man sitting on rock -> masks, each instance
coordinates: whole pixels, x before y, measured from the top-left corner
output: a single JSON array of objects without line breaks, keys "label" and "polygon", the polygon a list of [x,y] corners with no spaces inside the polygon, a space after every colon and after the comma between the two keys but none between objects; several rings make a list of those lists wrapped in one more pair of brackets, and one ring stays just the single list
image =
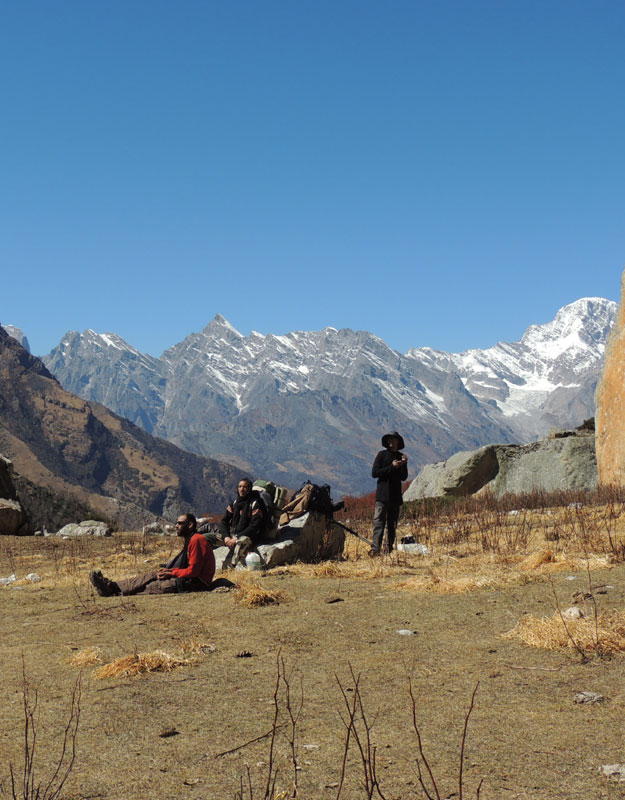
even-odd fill
[{"label": "man sitting on rock", "polygon": [[197,533],[195,516],[189,512],[180,516],[176,523],[177,536],[184,538],[184,545],[181,551],[162,568],[136,577],[115,582],[103,576],[101,571],[92,571],[89,577],[90,581],[100,596],[130,595],[139,594],[160,594],[178,592],[191,592],[208,590],[213,579],[215,568],[215,561],[211,546],[203,536]]},{"label": "man sitting on rock", "polygon": [[219,527],[219,532],[208,532],[204,534],[213,547],[226,546],[231,549],[223,565],[235,567],[263,532],[264,526],[263,510],[261,505],[262,501],[257,492],[252,490],[252,482],[247,478],[242,478],[238,484],[238,496],[228,507]]}]

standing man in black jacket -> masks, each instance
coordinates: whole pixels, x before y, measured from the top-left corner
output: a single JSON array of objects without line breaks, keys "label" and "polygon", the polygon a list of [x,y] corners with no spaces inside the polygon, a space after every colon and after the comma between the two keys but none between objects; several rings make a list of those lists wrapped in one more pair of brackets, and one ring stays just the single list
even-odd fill
[{"label": "standing man in black jacket", "polygon": [[372,468],[372,477],[377,479],[377,486],[374,519],[373,544],[370,552],[370,556],[378,556],[381,551],[385,526],[387,530],[387,548],[389,552],[393,549],[396,527],[402,501],[401,483],[407,479],[407,456],[400,452],[404,447],[404,440],[396,430],[382,436],[382,445],[385,449],[378,452]]}]

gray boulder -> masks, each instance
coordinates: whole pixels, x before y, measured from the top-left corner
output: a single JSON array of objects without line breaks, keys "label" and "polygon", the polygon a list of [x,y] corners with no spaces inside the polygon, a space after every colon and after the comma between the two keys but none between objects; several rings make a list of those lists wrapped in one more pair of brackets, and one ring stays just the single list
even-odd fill
[{"label": "gray boulder", "polygon": [[30,532],[24,512],[18,500],[0,499],[0,535],[22,535]]},{"label": "gray boulder", "polygon": [[105,537],[111,535],[111,529],[103,522],[95,520],[86,520],[79,523],[69,523],[59,530],[57,536],[92,536]]},{"label": "gray boulder", "polygon": [[414,500],[426,497],[464,496],[486,491],[499,498],[508,493],[515,494],[531,493],[534,489],[549,492],[564,490],[582,490],[595,488],[598,481],[594,435],[573,431],[569,435],[546,439],[526,445],[489,445],[474,451],[456,453],[447,460],[425,466],[404,494],[404,500]]},{"label": "gray boulder", "polygon": [[0,454],[0,535],[23,535],[31,533],[31,528],[26,514],[19,501],[12,477],[13,473],[13,466],[10,460]]},{"label": "gray boulder", "polygon": [[[285,525],[278,527],[275,538],[257,545],[250,553],[257,553],[260,558],[261,568],[270,568],[297,562],[312,562],[322,554],[324,558],[337,557],[342,553],[345,539],[344,531],[337,526],[328,526],[325,515],[314,512],[308,512]],[[228,547],[221,547],[214,550],[217,570],[221,568],[229,552]]]},{"label": "gray boulder", "polygon": [[143,527],[143,532],[145,533],[157,535],[170,535],[175,533],[175,528],[173,525],[163,522],[155,521],[148,524]]}]

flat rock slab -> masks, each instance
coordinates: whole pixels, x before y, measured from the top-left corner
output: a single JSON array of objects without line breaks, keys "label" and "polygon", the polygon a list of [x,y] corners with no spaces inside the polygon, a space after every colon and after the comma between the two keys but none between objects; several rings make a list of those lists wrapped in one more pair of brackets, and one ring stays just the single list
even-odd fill
[{"label": "flat rock slab", "polygon": [[[275,538],[260,543],[251,551],[260,555],[260,568],[269,568],[297,562],[314,562],[322,551],[324,558],[336,557],[342,553],[345,539],[344,531],[336,526],[329,526],[325,516],[316,512],[308,512],[277,529]],[[219,547],[214,550],[217,569],[221,569],[230,551],[228,547]],[[241,567],[247,567],[242,562]]]}]

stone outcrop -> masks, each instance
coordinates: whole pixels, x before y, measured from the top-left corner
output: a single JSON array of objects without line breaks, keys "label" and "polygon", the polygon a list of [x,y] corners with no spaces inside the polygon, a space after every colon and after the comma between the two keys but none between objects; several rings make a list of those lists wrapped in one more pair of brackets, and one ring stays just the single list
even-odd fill
[{"label": "stone outcrop", "polygon": [[105,537],[111,535],[111,529],[103,522],[95,520],[86,520],[79,523],[71,523],[65,526],[58,531],[58,536],[88,536]]},{"label": "stone outcrop", "polygon": [[27,516],[19,500],[13,481],[13,466],[10,460],[0,455],[0,535],[23,535],[32,533]]},{"label": "stone outcrop", "polygon": [[604,366],[597,388],[595,399],[596,407],[596,450],[599,481],[602,485],[616,485],[620,486],[625,484],[625,272],[622,281],[620,303],[615,321],[607,341]]},{"label": "stone outcrop", "polygon": [[[336,557],[342,553],[346,534],[338,526],[328,525],[325,515],[310,511],[293,520],[289,524],[278,527],[275,538],[259,544],[250,552],[257,553],[260,557],[260,567],[270,568],[299,561],[304,562],[311,562],[323,555],[324,559]],[[216,568],[220,569],[230,551],[226,546],[215,549]]]},{"label": "stone outcrop", "polygon": [[555,436],[526,445],[489,445],[474,451],[458,452],[447,460],[425,466],[404,494],[404,500],[414,500],[426,497],[459,497],[487,491],[500,498],[505,494],[523,494],[537,490],[547,492],[592,489],[598,484],[594,436],[586,431],[568,431],[565,437],[561,431]]}]

